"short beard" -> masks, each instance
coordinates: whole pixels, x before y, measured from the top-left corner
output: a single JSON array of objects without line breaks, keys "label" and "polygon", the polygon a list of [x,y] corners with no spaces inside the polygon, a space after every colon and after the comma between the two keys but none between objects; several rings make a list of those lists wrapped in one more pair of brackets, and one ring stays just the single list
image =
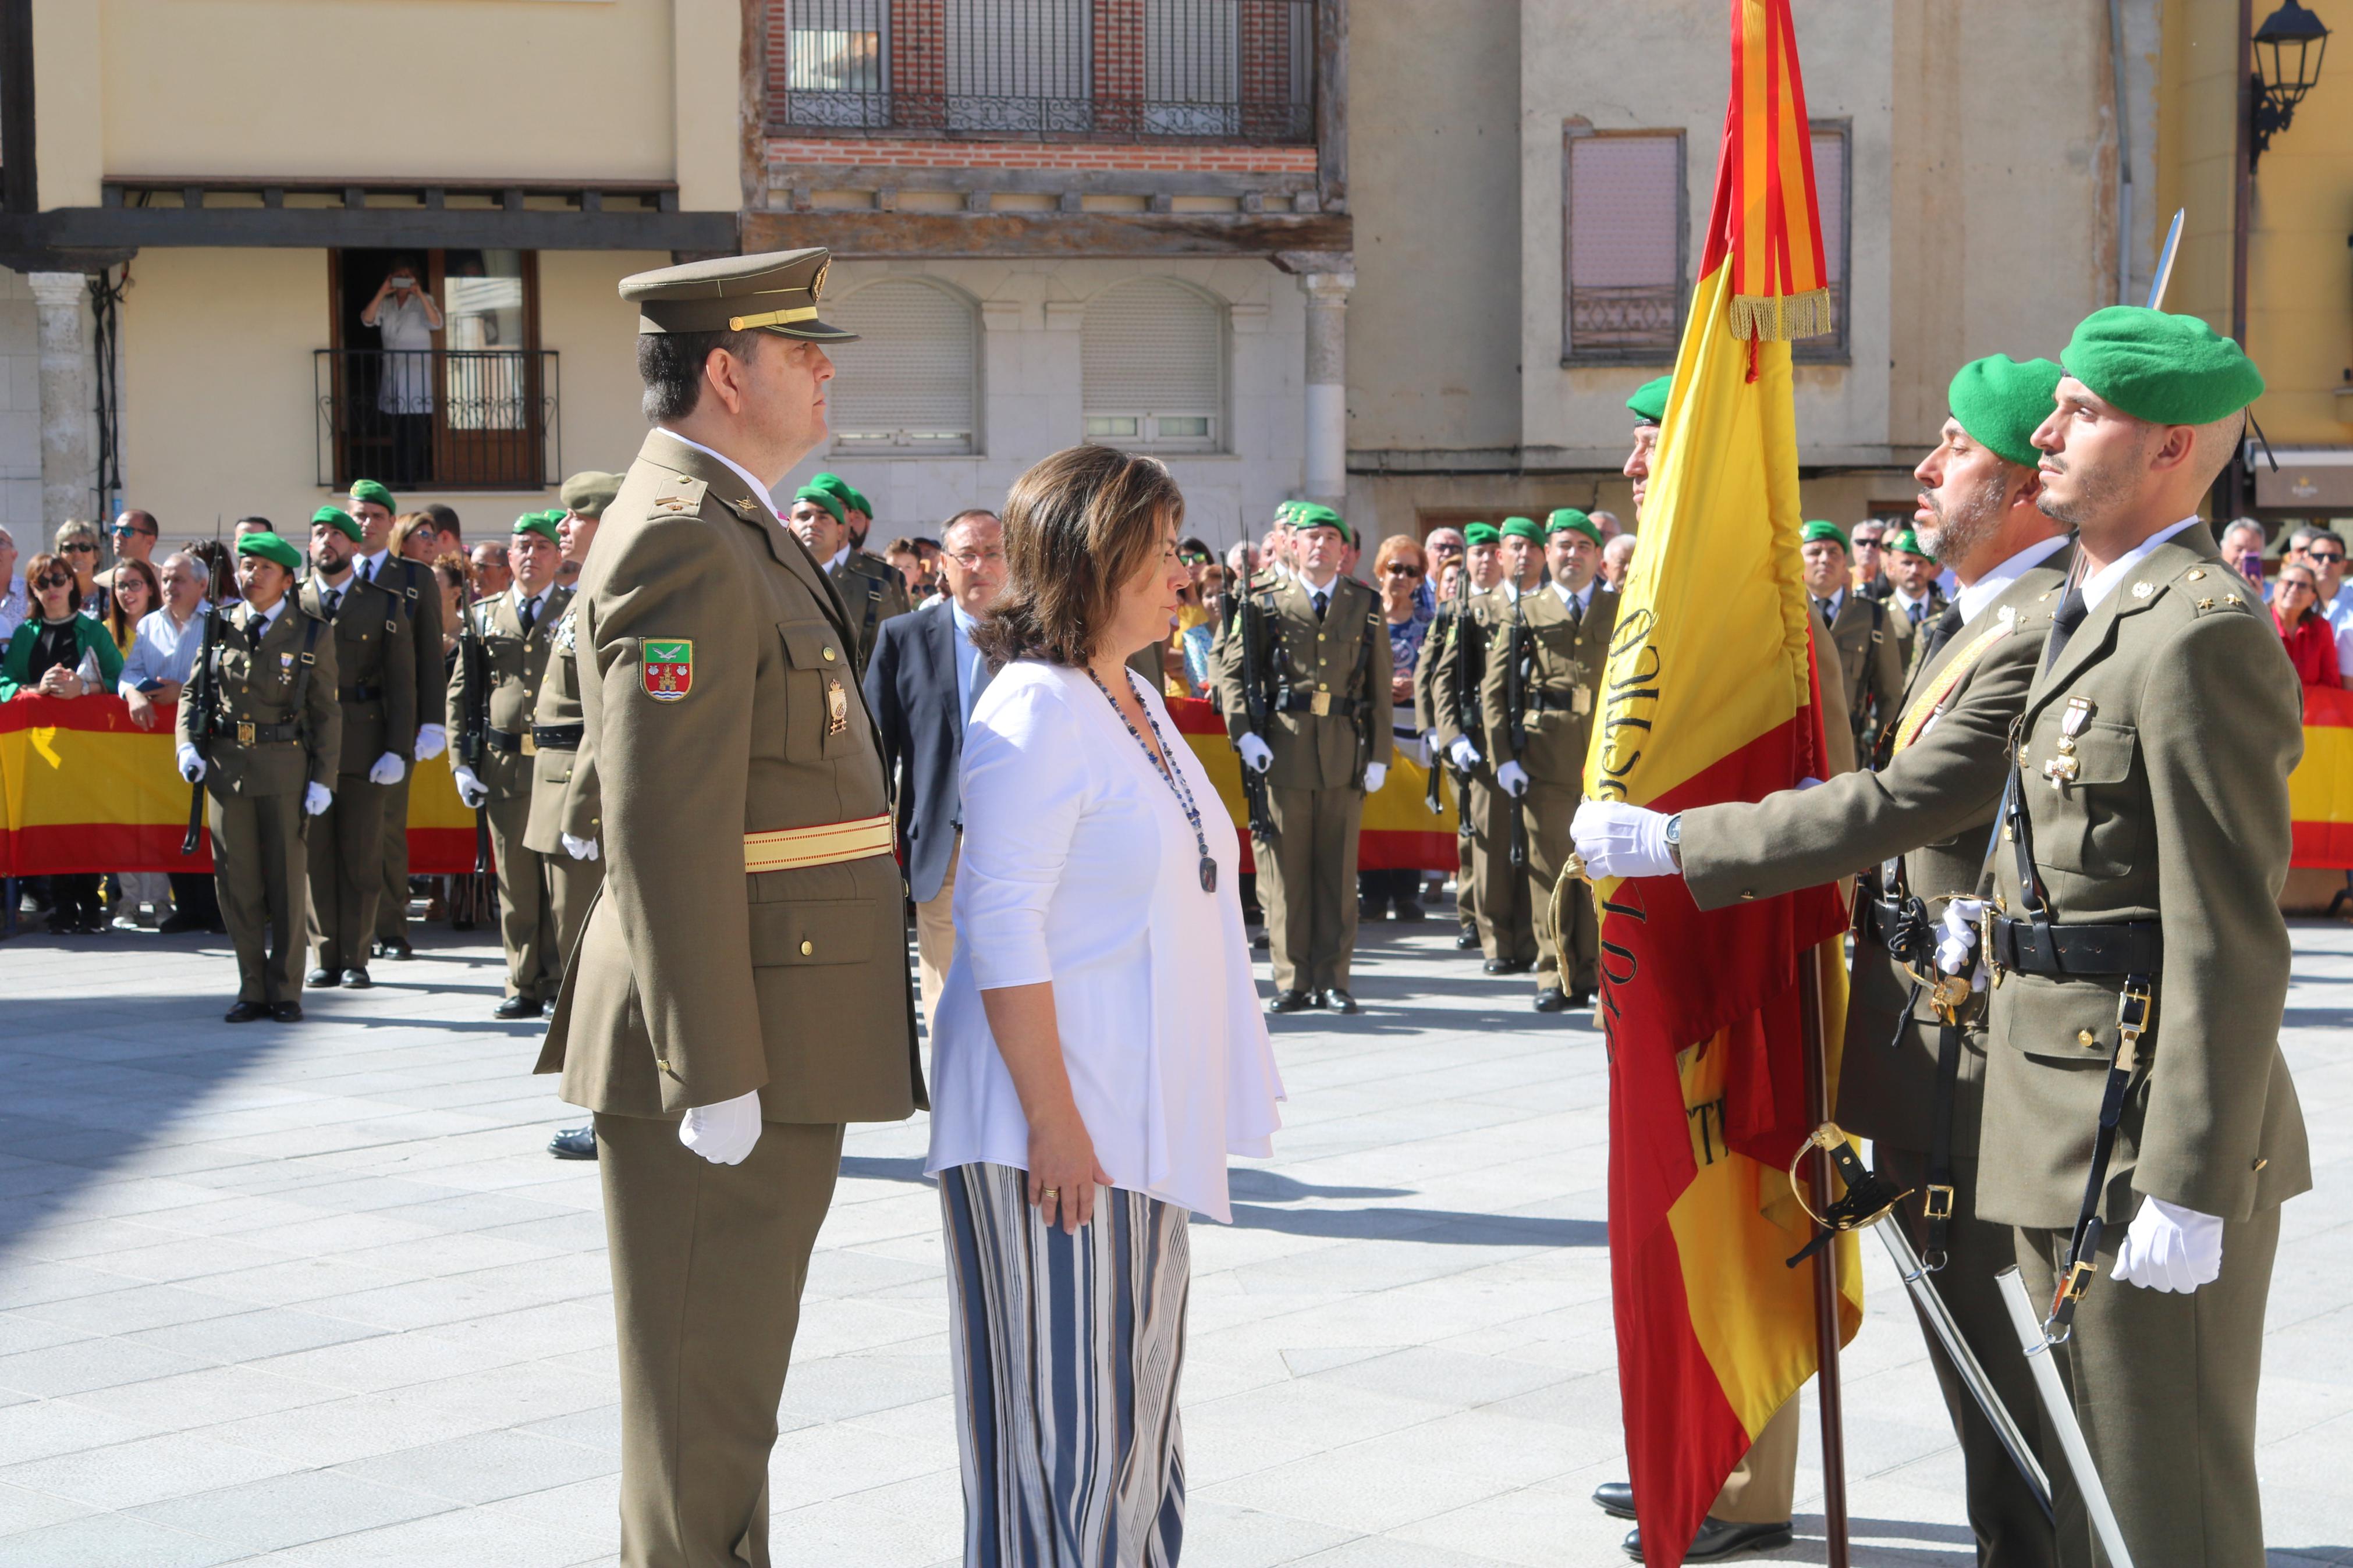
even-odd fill
[{"label": "short beard", "polygon": [[2146,455],[2148,437],[2146,431],[2130,454],[2122,456],[2111,468],[2080,469],[2061,460],[2060,472],[2079,479],[2079,493],[2068,501],[2058,501],[2047,481],[2036,502],[2040,510],[2055,521],[2081,529],[2088,520],[2096,522],[2130,497],[2134,485],[2131,474]]},{"label": "short beard", "polygon": [[1922,499],[1937,519],[1936,526],[1921,531],[1921,541],[1938,563],[1949,566],[1968,557],[1999,531],[2009,493],[2008,474],[1997,472],[1949,511],[1934,492],[1922,492]]}]

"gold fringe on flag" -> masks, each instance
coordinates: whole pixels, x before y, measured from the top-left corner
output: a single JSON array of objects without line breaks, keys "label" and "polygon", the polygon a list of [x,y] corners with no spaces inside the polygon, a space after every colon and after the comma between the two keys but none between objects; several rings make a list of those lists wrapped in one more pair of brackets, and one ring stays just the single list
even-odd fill
[{"label": "gold fringe on flag", "polygon": [[1735,337],[1744,342],[1755,339],[1776,342],[1792,342],[1832,332],[1833,318],[1829,289],[1820,288],[1788,296],[1736,295],[1729,303],[1729,328]]}]

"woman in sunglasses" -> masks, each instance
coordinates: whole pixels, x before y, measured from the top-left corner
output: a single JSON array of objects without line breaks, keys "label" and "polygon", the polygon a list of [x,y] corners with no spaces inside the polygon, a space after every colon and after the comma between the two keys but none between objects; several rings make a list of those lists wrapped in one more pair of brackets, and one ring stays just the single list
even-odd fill
[{"label": "woman in sunglasses", "polygon": [[[35,611],[16,631],[0,658],[0,702],[36,696],[69,699],[113,690],[124,663],[103,623],[80,614],[81,591],[72,566],[58,553],[41,553],[27,563],[26,577]],[[105,929],[98,873],[52,876],[53,908],[47,928],[58,934],[97,934]],[[91,668],[98,679],[86,682],[79,671]]]},{"label": "woman in sunglasses", "polygon": [[[1392,725],[1394,742],[1399,753],[1427,763],[1415,715],[1414,676],[1421,648],[1434,616],[1435,600],[1427,584],[1428,557],[1419,544],[1405,535],[1392,535],[1383,540],[1374,560],[1374,586],[1380,592],[1391,646]],[[1398,921],[1418,921],[1427,917],[1419,898],[1422,872],[1414,868],[1359,869],[1360,921],[1388,919],[1392,907]]]},{"label": "woman in sunglasses", "polygon": [[105,584],[98,580],[97,569],[102,549],[100,531],[94,522],[72,519],[60,526],[55,537],[55,552],[72,572],[78,592],[79,612],[93,618],[102,618],[106,611],[110,596]]}]

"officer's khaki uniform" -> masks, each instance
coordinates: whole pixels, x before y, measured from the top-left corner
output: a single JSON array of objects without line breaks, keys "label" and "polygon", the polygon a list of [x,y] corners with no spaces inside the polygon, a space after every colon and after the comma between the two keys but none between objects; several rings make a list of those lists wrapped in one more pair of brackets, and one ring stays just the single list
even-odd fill
[{"label": "officer's khaki uniform", "polygon": [[1921,609],[1920,618],[1915,624],[1911,616],[1911,607],[1892,593],[1885,602],[1891,630],[1898,642],[1900,655],[1908,679],[1932,638],[1933,626],[1949,603],[1940,587],[1932,581]]},{"label": "officer's khaki uniform", "polygon": [[[2300,689],[2266,608],[2222,563],[2207,526],[2194,522],[2138,562],[2090,613],[2027,695],[2018,760],[2034,868],[2053,926],[2157,921],[2163,940],[2152,1015],[2108,1174],[2098,1269],[2059,1354],[2092,1455],[2139,1568],[2263,1562],[2263,1531],[2253,1446],[2262,1331],[2281,1204],[2312,1185],[2303,1117],[2278,1042],[2291,952],[2277,900],[2290,860],[2289,773],[2302,754]],[[2046,1303],[2084,1194],[2106,1069],[2117,1045],[2121,975],[1996,973],[1980,1139],[1979,1212],[2017,1228],[2018,1262],[2031,1295]],[[2189,1295],[2151,1291],[2113,1279],[2114,1254],[2145,1195],[2224,1220],[2221,1278]],[[2025,915],[2014,844],[1994,854],[1994,892],[2006,917]],[[2079,1508],[2062,1514],[2061,1561],[2073,1568],[2097,1560]]]},{"label": "officer's khaki uniform", "polygon": [[584,729],[576,668],[576,617],[568,602],[554,629],[532,720],[535,749],[530,805],[523,837],[524,847],[540,856],[547,877],[559,963],[568,963],[590,900],[603,879],[600,841],[598,859],[575,859],[564,846],[563,836],[594,841],[600,840],[599,803],[593,753],[582,750]]},{"label": "officer's khaki uniform", "polygon": [[1440,750],[1450,750],[1455,739],[1468,737],[1482,759],[1472,771],[1468,798],[1458,806],[1470,825],[1473,910],[1486,960],[1533,967],[1538,952],[1527,878],[1510,865],[1511,816],[1516,805],[1494,782],[1495,763],[1479,694],[1490,660],[1501,658],[1501,624],[1508,622],[1512,602],[1504,585],[1472,594],[1467,614],[1438,657],[1431,679]]},{"label": "officer's khaki uniform", "polygon": [[417,730],[414,645],[401,604],[390,592],[361,580],[355,571],[347,578],[332,616],[325,602],[338,594],[314,575],[300,589],[301,608],[332,626],[341,722],[340,759],[332,805],[308,826],[309,936],[315,966],[332,974],[367,967],[383,880],[384,817],[390,787],[370,782],[369,772],[387,751],[411,763]]},{"label": "officer's khaki uniform", "polygon": [[[539,610],[528,628],[520,618],[519,586],[472,607],[489,687],[484,746],[475,774],[489,792],[484,807],[496,863],[507,995],[541,1003],[553,996],[564,968],[545,858],[524,842],[532,803],[535,746],[532,726],[556,630],[575,591],[553,585],[542,592]],[[462,733],[471,689],[462,657],[448,685],[447,719],[451,734]]]},{"label": "officer's khaki uniform", "polygon": [[[1902,889],[1924,899],[1930,921],[1941,917],[1947,897],[1976,889],[2007,769],[2006,734],[2022,709],[2072,554],[2065,549],[2020,574],[1994,601],[1920,661],[1898,710],[1899,747],[1884,769],[1840,775],[1814,791],[1784,791],[1758,804],[1703,806],[1683,814],[1681,850],[1687,887],[1702,910],[1814,886],[1902,857]],[[1877,1168],[1915,1194],[1904,1207],[1916,1246],[1929,1243],[1921,1207],[1930,1177],[1940,1024],[1889,949],[1874,879],[1859,910],[1852,982],[1834,1112],[1843,1129],[1872,1140]],[[1978,1217],[1976,1154],[1987,1043],[1981,1010],[1968,1017],[1949,1111],[1954,1195],[1945,1265],[1933,1280],[2009,1410],[2031,1433],[2038,1399],[1993,1279],[2013,1256],[2010,1228]],[[2053,1531],[1974,1400],[1931,1335],[1932,1357],[1965,1455],[1969,1515],[1982,1564],[2031,1568],[2056,1561]]]},{"label": "officer's khaki uniform", "polygon": [[[1849,739],[1857,742],[1858,761],[1868,762],[1877,734],[1894,721],[1905,688],[1910,646],[1902,627],[1904,617],[1890,604],[1850,591],[1842,595],[1834,621],[1830,625],[1827,647],[1818,636],[1816,645],[1824,653],[1835,652],[1843,701],[1850,717]],[[1827,687],[1833,667],[1824,659],[1819,671]],[[1823,620],[1817,606],[1812,619],[1818,627]]]},{"label": "officer's khaki uniform", "polygon": [[[306,614],[290,593],[257,647],[253,628],[259,616],[247,605],[226,612],[209,681],[217,683],[216,716],[205,777],[218,900],[238,966],[239,1001],[273,1005],[301,999],[307,898],[303,801],[308,784],[335,786],[341,738],[334,637],[325,626]],[[182,701],[176,722],[178,744],[191,746],[197,703]]]},{"label": "officer's khaki uniform", "polygon": [[[911,611],[912,605],[901,574],[884,559],[853,547],[828,574],[843,603],[854,637],[857,674],[862,677],[882,622]],[[1148,672],[1156,690],[1162,683],[1159,670]]]},{"label": "officer's khaki uniform", "polygon": [[[443,647],[442,602],[437,575],[430,567],[388,553],[380,564],[378,584],[397,597],[413,650],[416,687],[414,708],[417,725],[430,723],[444,711],[448,669]],[[385,792],[382,892],[376,905],[375,933],[377,941],[406,941],[409,858],[406,835],[412,768]],[[405,754],[414,756],[415,735],[410,734]]]},{"label": "officer's khaki uniform", "polygon": [[[1529,775],[1529,787],[1516,804],[1526,818],[1527,897],[1535,913],[1536,987],[1585,994],[1594,991],[1599,953],[1598,913],[1591,897],[1551,898],[1574,846],[1570,825],[1582,795],[1582,775],[1620,597],[1597,577],[1587,588],[1588,601],[1581,611],[1564,602],[1559,588],[1551,585],[1522,593],[1495,630],[1495,643],[1480,687],[1482,711],[1496,768],[1515,760]],[[1514,641],[1526,651],[1519,713],[1511,710]]]},{"label": "officer's khaki uniform", "polygon": [[[1434,736],[1439,729],[1440,699],[1437,683],[1441,658],[1447,643],[1454,637],[1458,605],[1452,601],[1441,603],[1419,655],[1415,671],[1415,720],[1418,731],[1425,737]],[[1458,822],[1457,913],[1463,931],[1472,933],[1478,931],[1472,830],[1470,804],[1460,787],[1460,780],[1440,744],[1430,755],[1429,767],[1453,782]]]},{"label": "officer's khaki uniform", "polygon": [[[845,1121],[901,1120],[926,1102],[921,1086],[884,766],[853,668],[847,616],[819,568],[742,478],[722,462],[656,429],[607,510],[579,584],[573,614],[587,752],[598,770],[606,873],[565,976],[538,1071],[561,1071],[563,1098],[596,1111],[619,1330],[623,1436],[623,1563],[766,1565],[768,1462],[808,1256],[828,1203]],[[677,1143],[679,1115],[757,1090],[765,1126],[743,1165],[712,1165]]]},{"label": "officer's khaki uniform", "polygon": [[[1361,723],[1365,762],[1388,764],[1392,753],[1389,640],[1379,595],[1352,577],[1335,575],[1320,619],[1307,584],[1296,579],[1250,591],[1267,643],[1260,668],[1272,682],[1263,738],[1273,754],[1266,780],[1275,842],[1253,841],[1260,900],[1265,914],[1276,991],[1347,990],[1357,921],[1357,849],[1365,792],[1359,755]],[[1250,728],[1240,630],[1219,647],[1215,677],[1229,736],[1237,740]]]}]

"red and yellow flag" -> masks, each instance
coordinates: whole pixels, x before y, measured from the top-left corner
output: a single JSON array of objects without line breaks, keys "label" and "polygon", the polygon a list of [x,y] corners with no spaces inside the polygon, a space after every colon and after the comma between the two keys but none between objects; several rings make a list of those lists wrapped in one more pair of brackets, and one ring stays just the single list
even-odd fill
[{"label": "red and yellow flag", "polygon": [[[1624,1427],[1647,1562],[1678,1564],[1725,1479],[1773,1415],[1816,1370],[1812,1270],[1784,1265],[1811,1234],[1784,1173],[1809,1130],[1798,975],[1807,963],[1821,975],[1831,1074],[1844,1003],[1842,899],[1831,887],[1702,913],[1678,878],[1601,885],[1602,1015],[1611,1056],[1610,1237]],[[1667,811],[1762,796],[1827,772],[1798,546],[1800,521],[1788,339],[1827,329],[1829,311],[1806,113],[1788,0],[1732,0],[1732,87],[1713,216],[1641,521],[1642,542],[1618,616],[1585,793]],[[1851,1236],[1841,1244],[1845,1334],[1860,1325],[1859,1276]]]}]

